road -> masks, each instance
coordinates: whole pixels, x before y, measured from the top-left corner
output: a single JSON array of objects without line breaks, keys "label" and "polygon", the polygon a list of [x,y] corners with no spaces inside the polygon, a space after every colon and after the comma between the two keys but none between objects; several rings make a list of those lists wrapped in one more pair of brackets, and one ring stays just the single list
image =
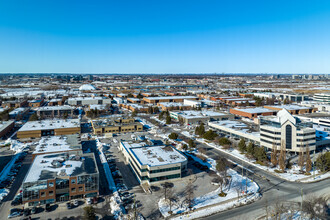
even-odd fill
[{"label": "road", "polygon": [[[311,183],[307,183],[289,182],[267,172],[255,166],[247,164],[247,163],[229,154],[206,145],[195,141],[197,148],[206,148],[206,155],[213,159],[217,159],[220,157],[224,157],[238,164],[243,165],[244,170],[239,166],[232,166],[232,168],[242,175],[242,171],[246,176],[254,181],[259,185],[262,198],[254,203],[218,213],[208,217],[202,218],[210,220],[225,219],[255,219],[266,214],[265,208],[267,203],[269,207],[272,206],[278,202],[285,201],[292,201],[301,202],[301,189],[303,189],[303,194],[305,197],[310,194],[317,195],[325,195],[330,193],[330,178],[319,182]],[[168,126],[162,127],[162,128],[166,133],[177,132]],[[184,139],[185,137],[179,134],[179,138]],[[149,118],[143,118],[147,120]]]}]

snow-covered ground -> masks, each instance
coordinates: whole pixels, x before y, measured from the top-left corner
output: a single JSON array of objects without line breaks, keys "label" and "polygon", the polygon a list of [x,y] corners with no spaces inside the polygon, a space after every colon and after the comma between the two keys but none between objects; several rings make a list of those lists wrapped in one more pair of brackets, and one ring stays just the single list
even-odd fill
[{"label": "snow-covered ground", "polygon": [[[222,191],[228,194],[224,197],[218,196],[221,192],[220,187],[217,189],[205,195],[194,198],[192,210],[196,210],[197,209],[196,213],[189,214],[190,218],[196,218],[209,215],[213,213],[225,209],[215,209],[210,206],[222,203],[221,207],[229,208],[242,203],[242,202],[249,201],[258,197],[259,197],[258,191],[260,187],[254,182],[249,179],[244,178],[235,171],[228,168],[227,175],[231,177],[228,185],[224,186]],[[208,166],[211,170],[216,171],[216,161],[211,158],[207,158],[207,161],[203,161],[199,158],[193,155],[189,155],[195,160],[204,165]],[[163,216],[169,216],[170,207],[163,197],[159,202],[159,209]],[[172,210],[173,214],[177,214],[182,213],[189,211],[189,207],[178,205],[182,202],[178,202],[172,205]],[[248,194],[249,196],[245,199],[238,199],[238,195],[237,190],[239,190],[240,196],[244,190],[246,186],[247,190],[244,195]],[[227,206],[227,200],[230,203]],[[195,151],[196,154],[201,154],[199,153]],[[204,208],[205,207],[211,207],[209,208]],[[184,215],[179,217],[184,217]]]},{"label": "snow-covered ground", "polygon": [[[204,140],[204,139],[200,138],[196,139],[196,140],[209,146],[212,147],[229,154],[244,161],[249,164],[257,167],[273,174],[288,181],[294,181],[309,182],[318,181],[318,180],[327,178],[330,176],[330,172],[323,174],[319,174],[319,170],[315,170],[315,176],[316,174],[315,180],[313,176],[313,175],[308,176],[304,174],[300,174],[299,172],[300,168],[296,165],[293,165],[291,169],[286,169],[286,173],[279,173],[275,172],[275,170],[279,170],[279,168],[273,168],[265,166],[256,163],[255,164],[256,160],[247,158],[244,154],[241,154],[238,150],[234,149],[229,149],[231,150],[224,149],[220,146],[214,143],[209,143]],[[191,135],[188,136],[186,134],[185,132],[182,132],[182,134],[187,136],[188,137],[191,137]],[[313,174],[312,170],[311,173]]]}]

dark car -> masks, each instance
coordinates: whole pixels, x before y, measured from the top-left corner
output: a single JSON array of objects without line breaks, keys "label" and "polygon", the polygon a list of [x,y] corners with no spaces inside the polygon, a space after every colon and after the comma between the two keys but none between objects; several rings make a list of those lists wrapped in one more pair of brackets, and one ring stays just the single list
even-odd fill
[{"label": "dark car", "polygon": [[66,202],[67,209],[71,209],[72,207],[72,205],[69,201],[67,204]]},{"label": "dark car", "polygon": [[12,206],[16,206],[21,204],[22,203],[22,199],[17,198],[19,199],[14,199],[11,203]]},{"label": "dark car", "polygon": [[51,210],[51,205],[50,204],[46,204],[46,208],[45,206],[46,212],[50,212]]},{"label": "dark car", "polygon": [[24,216],[27,216],[31,214],[31,210],[29,208],[25,208],[27,209],[24,209]]}]

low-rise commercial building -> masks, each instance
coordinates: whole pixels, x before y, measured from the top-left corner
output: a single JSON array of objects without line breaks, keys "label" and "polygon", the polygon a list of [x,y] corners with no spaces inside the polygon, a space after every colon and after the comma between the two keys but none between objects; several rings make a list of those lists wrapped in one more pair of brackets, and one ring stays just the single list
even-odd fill
[{"label": "low-rise commercial building", "polygon": [[44,102],[44,100],[42,99],[35,99],[37,100],[32,100],[28,102],[29,107],[35,108],[36,107],[41,107]]},{"label": "low-rise commercial building", "polygon": [[252,142],[259,145],[260,143],[260,138],[259,127],[256,127],[256,125],[248,124],[242,121],[227,120],[223,121],[209,122],[208,125],[210,128],[227,137],[235,139],[243,139],[247,141],[248,142]]},{"label": "low-rise commercial building", "polygon": [[81,130],[80,125],[80,120],[78,119],[65,119],[67,120],[59,119],[54,119],[56,120],[51,120],[31,121],[27,122],[18,130],[17,134],[17,138],[38,138],[44,136],[64,135],[75,134],[80,134]]},{"label": "low-rise commercial building", "polygon": [[9,118],[12,119],[20,119],[24,117],[29,111],[29,108],[19,107],[21,108],[17,108],[10,112],[9,113]]},{"label": "low-rise commercial building", "polygon": [[328,103],[329,105],[330,101],[330,93],[316,93],[318,94],[314,94],[313,99],[314,101]]},{"label": "low-rise commercial building", "polygon": [[132,169],[136,176],[138,180],[141,184],[145,183],[152,184],[158,184],[162,182],[171,180],[180,179],[187,168],[187,158],[171,146],[147,146],[142,143],[136,143],[120,142],[120,149],[124,155],[126,161]]},{"label": "low-rise commercial building", "polygon": [[4,108],[12,108],[27,107],[28,105],[28,104],[27,100],[15,101],[16,100],[12,101],[3,101],[1,105]]},{"label": "low-rise commercial building", "polygon": [[293,105],[275,105],[271,106],[265,106],[263,107],[272,110],[279,111],[283,109],[285,109],[291,114],[303,114],[312,113],[317,111],[317,108],[303,106]]},{"label": "low-rise commercial building", "polygon": [[[183,102],[185,99],[190,100],[198,100],[198,97],[192,96],[164,96],[162,97],[144,97],[143,100],[148,103],[155,104],[159,103],[160,102]],[[144,94],[143,92],[142,96]]]},{"label": "low-rise commercial building", "polygon": [[80,106],[85,106],[93,104],[111,104],[111,99],[103,97],[77,97],[73,98],[69,98],[67,101],[69,105]]},{"label": "low-rise commercial building", "polygon": [[13,129],[15,124],[14,121],[10,120],[8,121],[0,121],[0,138],[2,138],[4,136]]},{"label": "low-rise commercial building", "polygon": [[135,120],[134,118],[118,118],[116,119],[110,118],[107,119],[93,120],[91,124],[92,124],[94,134],[99,135],[110,133],[121,133],[130,132],[143,131],[143,125]]},{"label": "low-rise commercial building", "polygon": [[51,136],[49,136],[43,137],[38,141],[34,147],[34,150],[32,154],[32,159],[39,155],[53,153],[70,152],[70,154],[74,152],[77,152],[82,150],[80,135],[76,134],[72,135]]},{"label": "low-rise commercial building", "polygon": [[42,119],[51,118],[65,118],[69,117],[72,118],[74,110],[73,107],[69,106],[65,105],[67,106],[50,106],[40,107],[37,109],[37,113],[38,117]]},{"label": "low-rise commercial building", "polygon": [[156,105],[160,107],[162,111],[166,111],[181,110],[188,110],[192,108],[191,106],[183,103],[173,102],[161,102]]},{"label": "low-rise commercial building", "polygon": [[229,114],[218,112],[205,110],[199,111],[194,111],[190,110],[192,111],[171,111],[169,112],[171,117],[176,120],[180,121],[181,120],[186,124],[206,123],[209,121],[212,121],[227,120],[234,117],[233,116]]},{"label": "low-rise commercial building", "polygon": [[94,155],[93,153],[87,153],[83,154],[81,150],[78,152],[69,152],[46,154],[36,156],[22,184],[23,198],[22,197],[23,203],[28,203],[29,206],[34,206],[51,203],[67,201],[73,199],[98,196],[99,188],[99,174]]},{"label": "low-rise commercial building", "polygon": [[275,115],[277,111],[276,110],[272,110],[265,108],[259,107],[255,107],[257,108],[232,108],[230,109],[230,113],[235,115],[237,116],[251,118],[249,119],[255,118],[259,116],[264,116]]}]

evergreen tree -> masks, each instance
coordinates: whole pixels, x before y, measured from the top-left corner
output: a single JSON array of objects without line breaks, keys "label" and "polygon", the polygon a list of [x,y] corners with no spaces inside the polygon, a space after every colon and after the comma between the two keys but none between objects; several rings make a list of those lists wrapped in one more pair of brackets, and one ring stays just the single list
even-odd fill
[{"label": "evergreen tree", "polygon": [[239,150],[243,153],[246,152],[246,143],[244,139],[242,138],[238,144],[238,146]]},{"label": "evergreen tree", "polygon": [[246,150],[247,150],[247,153],[253,156],[254,156],[255,146],[252,142],[249,142],[249,143]]},{"label": "evergreen tree", "polygon": [[171,117],[168,115],[167,114],[166,120],[166,124],[171,124]]}]

